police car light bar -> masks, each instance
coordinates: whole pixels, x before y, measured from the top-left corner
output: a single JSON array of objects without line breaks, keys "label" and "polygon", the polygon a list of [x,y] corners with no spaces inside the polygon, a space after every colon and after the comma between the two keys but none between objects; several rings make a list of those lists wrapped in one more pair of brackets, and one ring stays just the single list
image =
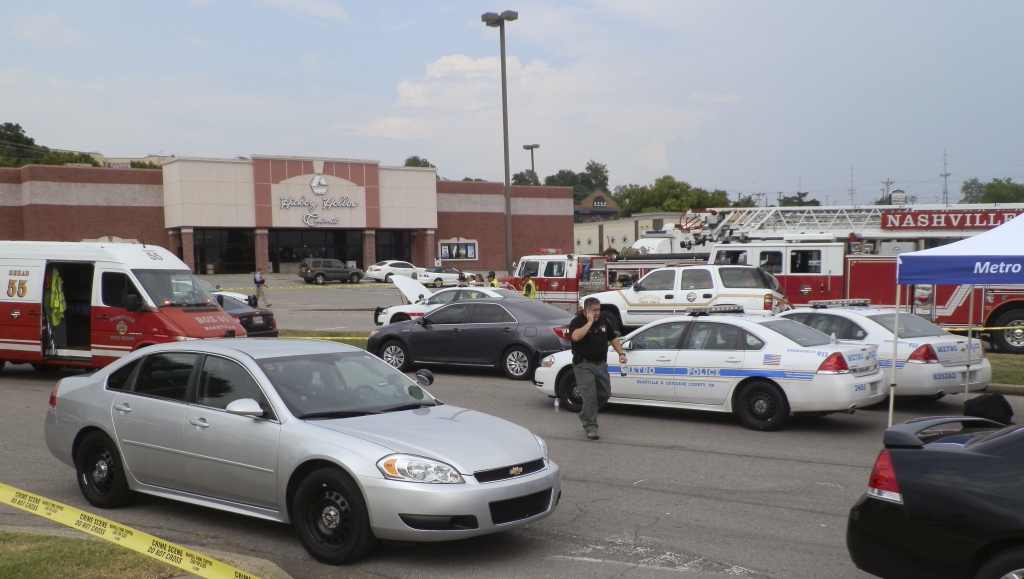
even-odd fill
[{"label": "police car light bar", "polygon": [[829,307],[842,307],[863,306],[867,306],[871,304],[871,299],[841,299],[839,300],[812,300],[808,302],[809,307],[816,309],[826,309]]},{"label": "police car light bar", "polygon": [[744,313],[744,308],[740,305],[720,305],[718,306],[690,307],[686,309],[688,315],[693,316],[697,316],[714,314],[737,313]]}]

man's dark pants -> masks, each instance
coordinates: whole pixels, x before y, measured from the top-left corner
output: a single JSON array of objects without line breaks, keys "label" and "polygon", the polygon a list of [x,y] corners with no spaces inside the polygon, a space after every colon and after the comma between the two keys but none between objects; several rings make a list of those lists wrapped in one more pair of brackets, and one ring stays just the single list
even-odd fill
[{"label": "man's dark pants", "polygon": [[582,409],[579,415],[585,431],[590,432],[597,430],[598,399],[607,400],[610,396],[611,386],[606,361],[596,362],[589,361],[584,359],[574,366],[574,372],[578,389],[582,400]]}]

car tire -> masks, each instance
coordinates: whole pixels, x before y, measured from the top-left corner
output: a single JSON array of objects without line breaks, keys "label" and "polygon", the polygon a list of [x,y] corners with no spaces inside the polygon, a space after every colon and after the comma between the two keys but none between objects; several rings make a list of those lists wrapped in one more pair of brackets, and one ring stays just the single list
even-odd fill
[{"label": "car tire", "polygon": [[521,346],[513,346],[505,351],[502,355],[501,359],[502,368],[505,374],[509,379],[516,380],[525,380],[530,377],[532,368],[531,354],[527,349]]},{"label": "car tire", "polygon": [[443,280],[440,278],[438,278],[434,280],[434,286],[439,288],[443,286]]},{"label": "car tire", "polygon": [[303,279],[304,283],[307,284],[307,285],[312,283],[312,281],[308,279]]},{"label": "car tire", "polygon": [[95,507],[107,509],[119,507],[127,503],[130,497],[130,493],[122,460],[115,444],[110,437],[100,431],[93,431],[86,435],[80,443],[75,454],[75,463],[78,482],[81,491],[89,503]]},{"label": "car tire", "polygon": [[384,281],[386,283],[393,283],[392,279],[393,275],[394,274],[389,273],[385,276]]},{"label": "car tire", "polygon": [[[582,411],[582,399],[577,388],[575,374],[571,368],[563,373],[556,383],[556,395],[559,400],[559,406],[569,412],[578,413]],[[598,410],[602,409],[608,403],[608,398],[598,398]]]},{"label": "car tire", "polygon": [[326,279],[325,275],[323,273],[319,273],[315,276],[314,280],[317,285],[322,285],[325,283]]},{"label": "car tire", "polygon": [[411,360],[407,346],[398,340],[390,340],[381,345],[379,357],[393,367],[400,371],[407,371],[411,365]]},{"label": "car tire", "polygon": [[357,273],[352,273],[348,278],[348,282],[352,284],[356,284],[360,282],[361,278],[361,276]]},{"label": "car tire", "polygon": [[753,430],[764,431],[770,431],[778,429],[788,420],[790,412],[789,404],[783,392],[775,385],[762,381],[753,381],[743,386],[736,397],[734,411],[745,426]]},{"label": "car tire", "polygon": [[1001,330],[992,332],[992,340],[1001,353],[1024,354],[1024,309],[1015,309],[1000,315],[993,327],[1020,327],[1014,330]]},{"label": "car tire", "polygon": [[390,323],[394,323],[408,321],[412,319],[406,314],[402,313],[397,313],[390,318]]},{"label": "car tire", "polygon": [[974,575],[974,579],[1004,579],[1008,577],[1015,577],[1024,576],[1024,549],[1018,548],[1004,551],[991,558],[982,565],[978,572]]},{"label": "car tire", "polygon": [[333,565],[351,563],[369,554],[378,543],[371,529],[366,504],[357,484],[345,473],[337,468],[323,468],[308,475],[299,485],[292,504],[293,523],[301,543],[312,557],[323,563]]}]

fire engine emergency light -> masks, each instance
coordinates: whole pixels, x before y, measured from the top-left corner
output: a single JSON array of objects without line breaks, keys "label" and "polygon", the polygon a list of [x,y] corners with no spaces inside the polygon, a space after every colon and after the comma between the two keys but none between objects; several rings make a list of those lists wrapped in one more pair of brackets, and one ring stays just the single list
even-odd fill
[{"label": "fire engine emergency light", "polygon": [[872,303],[870,299],[841,299],[837,300],[812,300],[807,303],[811,308],[818,309],[826,309],[829,307],[845,307],[868,306]]},{"label": "fire engine emergency light", "polygon": [[740,305],[721,305],[717,306],[711,306],[693,307],[687,308],[687,315],[692,316],[697,316],[715,314],[738,313],[744,313],[744,308]]}]

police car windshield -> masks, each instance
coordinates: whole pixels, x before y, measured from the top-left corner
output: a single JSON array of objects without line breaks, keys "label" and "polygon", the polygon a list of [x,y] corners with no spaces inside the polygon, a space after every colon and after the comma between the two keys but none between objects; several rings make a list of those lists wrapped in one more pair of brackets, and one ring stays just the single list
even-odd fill
[{"label": "police car windshield", "polygon": [[136,269],[132,272],[137,277],[152,300],[160,307],[171,306],[195,306],[213,304],[217,303],[210,293],[205,289],[200,281],[188,270]]},{"label": "police car windshield", "polygon": [[759,324],[777,333],[802,346],[808,347],[829,344],[831,341],[830,337],[818,331],[797,322],[787,320],[778,319],[761,322]]},{"label": "police car windshield", "polygon": [[[900,325],[898,335],[901,338],[913,338],[937,336],[942,336],[948,334],[943,329],[915,315],[911,315],[905,314],[900,316]],[[866,316],[870,319],[886,328],[890,333],[893,331],[895,314],[893,313]]]}]

